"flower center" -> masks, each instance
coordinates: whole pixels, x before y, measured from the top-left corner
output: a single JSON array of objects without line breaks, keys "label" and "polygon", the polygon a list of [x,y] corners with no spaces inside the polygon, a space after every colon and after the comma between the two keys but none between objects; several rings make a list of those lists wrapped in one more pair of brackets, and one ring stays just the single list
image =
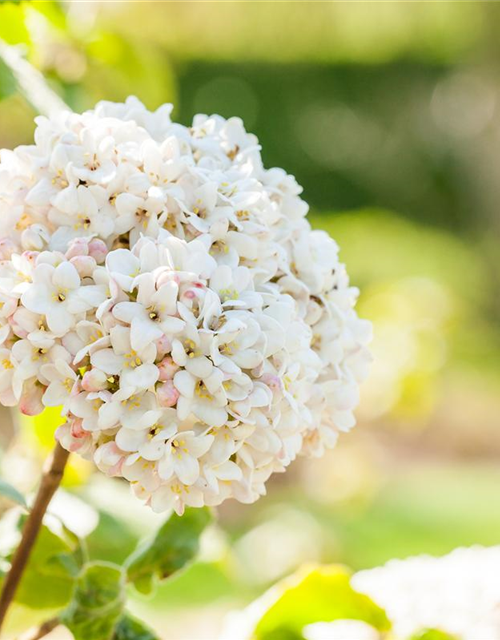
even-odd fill
[{"label": "flower center", "polygon": [[229,356],[234,355],[238,348],[238,346],[237,342],[233,341],[234,342],[223,344],[219,350],[221,354]]},{"label": "flower center", "polygon": [[226,254],[229,252],[229,248],[223,241],[219,240],[212,244],[211,248],[209,253],[212,255],[216,254],[220,254],[222,253]]},{"label": "flower center", "polygon": [[211,401],[212,401],[212,397],[210,393],[202,380],[198,381],[195,388],[195,392],[198,397]]},{"label": "flower center", "polygon": [[188,450],[185,446],[185,440],[179,440],[175,439],[172,443],[173,454],[174,453],[178,459],[182,459],[184,453],[188,454]]},{"label": "flower center", "polygon": [[148,311],[148,315],[150,319],[154,321],[158,321],[160,318],[160,316],[158,312],[155,308],[156,307],[151,307],[146,311]]},{"label": "flower center", "polygon": [[146,228],[148,223],[148,219],[151,217],[151,213],[145,209],[144,208],[140,208],[138,209],[137,209],[135,214],[138,219],[142,224],[143,228]]},{"label": "flower center", "polygon": [[143,364],[142,361],[135,350],[131,350],[131,352],[124,355],[125,363],[124,361],[124,366],[126,367],[135,368]]},{"label": "flower center", "polygon": [[220,297],[222,302],[225,302],[231,300],[238,300],[239,296],[238,291],[234,289],[227,288],[220,291],[219,292]]},{"label": "flower center", "polygon": [[79,222],[75,223],[74,228],[76,230],[83,227],[86,231],[90,226],[92,221],[91,220],[87,215],[82,214],[78,214],[77,218],[78,218]]},{"label": "flower center", "polygon": [[149,440],[151,440],[161,432],[163,427],[160,425],[154,425],[149,431],[148,436],[147,436]]},{"label": "flower center", "polygon": [[130,411],[136,408],[140,408],[141,404],[141,400],[140,396],[133,396],[129,398],[122,401],[121,404],[125,407]]},{"label": "flower center", "polygon": [[184,344],[185,349],[187,357],[189,358],[193,358],[200,354],[196,351],[196,345],[194,341],[188,339],[184,341]]},{"label": "flower center", "polygon": [[45,361],[47,359],[46,356],[48,349],[44,348],[37,348],[39,349],[35,349],[33,353],[32,360],[35,361],[39,360],[40,358]]},{"label": "flower center", "polygon": [[67,297],[68,289],[58,289],[52,296],[54,301],[59,302],[63,302],[65,301]]}]

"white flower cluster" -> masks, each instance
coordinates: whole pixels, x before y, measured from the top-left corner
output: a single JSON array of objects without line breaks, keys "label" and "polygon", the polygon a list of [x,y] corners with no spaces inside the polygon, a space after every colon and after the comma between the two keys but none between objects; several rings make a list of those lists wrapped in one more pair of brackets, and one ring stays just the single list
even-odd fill
[{"label": "white flower cluster", "polygon": [[[427,630],[437,630],[450,635],[458,640],[498,640],[500,636],[500,593],[498,576],[500,572],[500,546],[488,547],[475,546],[468,548],[458,548],[443,557],[421,556],[410,557],[403,560],[393,559],[383,566],[358,572],[351,577],[350,584],[355,590],[368,596],[385,611],[391,624],[391,637],[395,640],[408,640],[419,637]],[[272,587],[244,610],[232,612],[226,618],[221,640],[232,640],[236,637],[242,640],[253,638],[256,627],[263,616],[290,589],[290,578],[286,578]],[[331,622],[318,621],[305,626],[301,634],[308,640],[382,640],[388,636],[361,620],[342,619]],[[332,599],[338,598],[338,594],[332,592]]]},{"label": "white flower cluster", "polygon": [[359,319],[353,309],[358,291],[350,286],[335,243],[322,231],[311,231],[297,182],[280,169],[264,170],[256,137],[245,132],[241,120],[198,115],[190,128],[171,122],[168,104],[151,114],[135,97],[123,104],[101,103],[91,112],[38,118],[34,145],[0,152],[0,401],[33,415],[47,406],[62,406],[66,421],[56,434],[63,447],[92,459],[103,472],[128,479],[137,494],[156,510],[218,504],[230,496],[249,503],[264,493],[264,484],[273,472],[283,471],[299,453],[318,455],[353,425],[359,385],[369,366],[370,323]]},{"label": "white flower cluster", "polygon": [[393,632],[396,638],[408,638],[427,628],[440,630],[463,640],[495,639],[500,637],[500,593],[498,576],[500,572],[500,546],[487,548],[477,547],[456,549],[444,557],[419,556],[401,560],[392,560],[382,567],[360,572],[353,576],[351,583],[355,589],[368,595],[380,606],[385,609],[393,625]]}]

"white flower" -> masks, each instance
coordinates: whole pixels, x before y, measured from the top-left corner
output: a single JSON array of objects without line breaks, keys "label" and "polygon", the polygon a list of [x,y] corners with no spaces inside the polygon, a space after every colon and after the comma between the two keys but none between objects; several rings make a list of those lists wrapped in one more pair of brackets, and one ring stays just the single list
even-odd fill
[{"label": "white flower", "polygon": [[140,393],[135,395],[129,395],[128,390],[124,392],[120,390],[111,396],[106,396],[106,402],[98,407],[98,424],[99,428],[105,430],[111,428],[120,426],[126,429],[139,430],[150,428],[157,423],[162,414],[162,410],[159,406],[155,395],[151,392]]},{"label": "white flower", "polygon": [[184,431],[176,434],[166,442],[164,454],[158,465],[158,471],[159,475],[162,480],[169,480],[175,475],[185,485],[191,485],[199,478],[200,468],[198,459],[208,451],[213,441],[213,435],[199,435],[192,431]]},{"label": "white flower", "polygon": [[97,350],[93,352],[90,358],[91,364],[98,369],[111,376],[119,376],[119,388],[130,395],[147,389],[155,384],[159,376],[159,371],[154,362],[156,355],[156,348],[154,344],[147,344],[140,352],[132,348],[131,341],[131,333],[128,328],[121,326],[115,326],[110,333],[111,347]]},{"label": "white flower", "polygon": [[227,397],[223,387],[223,375],[218,369],[212,369],[211,373],[205,379],[199,379],[185,370],[180,371],[174,375],[174,384],[180,394],[177,404],[177,412],[180,421],[186,420],[191,414],[206,424],[215,427],[221,427],[226,421],[229,415],[226,409]]},{"label": "white flower", "polygon": [[74,326],[77,315],[82,313],[97,305],[105,298],[97,285],[82,288],[79,274],[74,266],[68,262],[62,262],[56,267],[46,263],[41,263],[36,266],[33,272],[33,281],[23,294],[21,299],[22,303],[28,310],[45,316],[50,330],[58,336],[63,336]]},{"label": "white flower", "polygon": [[32,415],[46,407],[62,405],[67,421],[55,434],[65,448],[92,459],[104,473],[127,479],[136,495],[157,511],[173,508],[180,514],[186,506],[216,505],[231,497],[249,503],[265,493],[269,476],[284,469],[300,454],[319,455],[353,425],[360,384],[369,368],[370,325],[358,318],[354,309],[358,291],[350,286],[345,267],[339,262],[337,245],[324,233],[310,229],[298,183],[281,169],[264,169],[257,138],[247,133],[240,119],[198,115],[189,128],[170,121],[170,104],[151,113],[134,97],[121,104],[101,103],[85,114],[61,114],[38,119],[34,145],[0,153],[0,402]]},{"label": "white flower", "polygon": [[131,343],[135,349],[141,350],[154,341],[164,335],[169,336],[180,332],[185,325],[184,321],[177,316],[177,308],[178,284],[172,280],[163,284],[157,288],[154,276],[150,274],[143,274],[136,278],[135,283],[137,290],[137,302],[126,301],[120,302],[113,307],[112,313],[116,319],[131,326]]},{"label": "white flower", "polygon": [[50,406],[55,407],[63,404],[67,401],[68,395],[72,396],[77,388],[78,377],[71,367],[63,360],[56,360],[54,364],[50,363],[41,366],[41,374],[46,378],[49,384],[41,400],[45,406]]},{"label": "white flower", "polygon": [[77,238],[90,235],[97,235],[105,239],[114,231],[115,225],[114,220],[109,216],[103,216],[90,189],[83,186],[70,185],[65,189],[59,192],[52,200],[53,207],[49,214],[49,220],[57,225],[66,225],[70,227],[66,237],[70,236]]}]

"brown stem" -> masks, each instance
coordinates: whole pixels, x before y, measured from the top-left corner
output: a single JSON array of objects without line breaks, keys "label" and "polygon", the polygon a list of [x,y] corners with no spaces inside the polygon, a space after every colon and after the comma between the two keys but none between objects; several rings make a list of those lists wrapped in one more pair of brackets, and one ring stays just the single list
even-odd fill
[{"label": "brown stem", "polygon": [[0,599],[0,631],[7,612],[12,601],[33,547],[36,541],[47,508],[55,492],[59,486],[63,476],[69,453],[57,443],[53,453],[47,461],[36,498],[23,529],[21,541],[14,555],[10,570],[6,577]]},{"label": "brown stem", "polygon": [[40,626],[34,629],[30,630],[18,638],[18,640],[40,640],[50,633],[59,626],[59,618],[54,618],[47,621]]}]

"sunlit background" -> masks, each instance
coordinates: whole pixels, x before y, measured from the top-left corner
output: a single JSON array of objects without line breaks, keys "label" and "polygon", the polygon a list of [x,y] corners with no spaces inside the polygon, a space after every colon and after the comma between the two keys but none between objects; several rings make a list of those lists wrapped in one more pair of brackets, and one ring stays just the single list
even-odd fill
[{"label": "sunlit background", "polygon": [[[268,496],[252,507],[227,503],[219,512],[220,527],[205,537],[201,561],[162,588],[153,601],[134,599],[134,609],[154,625],[163,639],[216,638],[226,611],[245,605],[273,582],[305,561],[343,562],[355,569],[372,567],[392,558],[421,553],[443,554],[460,545],[500,543],[500,299],[499,218],[500,186],[500,6],[494,3],[131,2],[30,3],[23,7],[0,3],[0,36],[12,44],[21,44],[28,57],[72,108],[81,111],[101,99],[122,100],[135,93],[152,109],[169,100],[175,104],[174,117],[186,125],[196,112],[238,115],[260,139],[266,166],[282,166],[303,185],[312,223],[327,230],[338,240],[353,283],[361,288],[360,313],[375,322],[374,365],[370,381],[365,385],[357,428],[323,459],[298,461],[289,473],[270,482]],[[64,493],[58,509],[75,515],[76,525],[91,530],[91,551],[95,557],[122,560],[157,518],[133,501],[126,486],[93,474],[90,466],[74,459],[65,489],[88,500],[95,510],[83,511]],[[53,428],[48,418],[10,424],[7,415],[1,425],[2,446],[11,454],[2,461],[3,472],[28,491],[34,485],[42,459],[51,446]],[[0,64],[0,148],[26,143],[32,139],[34,110],[17,92],[8,70]]]}]

